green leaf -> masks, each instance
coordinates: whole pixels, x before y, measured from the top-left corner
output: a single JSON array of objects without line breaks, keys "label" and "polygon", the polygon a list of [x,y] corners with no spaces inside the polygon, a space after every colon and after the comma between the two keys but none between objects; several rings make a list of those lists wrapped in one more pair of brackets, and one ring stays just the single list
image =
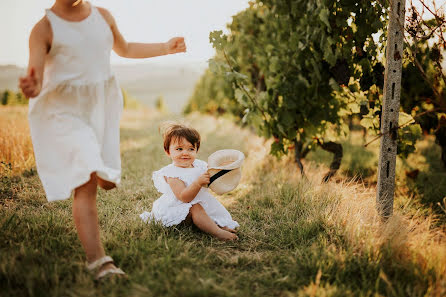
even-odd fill
[{"label": "green leaf", "polygon": [[223,36],[223,31],[221,30],[217,30],[219,31],[214,31],[209,34],[209,39],[213,46],[215,48],[218,50],[223,50],[224,47],[226,43],[226,39],[224,34]]},{"label": "green leaf", "polygon": [[272,44],[268,44],[265,48],[266,53],[269,55],[271,55],[272,51],[273,53],[274,47]]},{"label": "green leaf", "polygon": [[273,142],[271,145],[271,149],[270,153],[273,155],[278,157],[284,154],[285,153],[284,148],[284,146],[282,142]]},{"label": "green leaf", "polygon": [[418,140],[421,139],[422,133],[421,128],[419,124],[415,124],[408,126],[406,126],[398,130],[397,152],[400,157],[407,158],[409,154],[415,152],[415,145]]},{"label": "green leaf", "polygon": [[297,136],[297,130],[293,128],[292,128],[288,129],[287,139],[288,138],[290,140],[294,140]]},{"label": "green leaf", "polygon": [[286,137],[286,133],[284,128],[282,124],[278,123],[277,126],[278,129],[281,134],[281,135]]},{"label": "green leaf", "polygon": [[234,78],[240,81],[243,81],[248,79],[248,76],[238,72],[233,71]]},{"label": "green leaf", "polygon": [[399,116],[398,125],[405,125],[409,123],[415,123],[415,121],[412,116],[408,114],[403,112],[399,112]]},{"label": "green leaf", "polygon": [[340,125],[340,130],[343,135],[346,136],[349,134],[350,129],[348,124],[344,122],[343,121]]},{"label": "green leaf", "polygon": [[331,65],[329,66],[334,66],[336,63],[336,57],[331,48],[331,46],[327,46],[323,49],[324,51],[324,59]]},{"label": "green leaf", "polygon": [[300,74],[298,76],[298,81],[303,84],[304,84],[305,87],[308,88],[310,87],[310,84],[307,79]]},{"label": "green leaf", "polygon": [[247,105],[246,104],[246,96],[244,92],[240,89],[236,89],[234,94],[236,99],[239,103],[240,104],[243,106]]},{"label": "green leaf", "polygon": [[337,92],[341,90],[340,86],[339,85],[334,78],[331,77],[329,80],[329,84],[333,91],[337,91]]},{"label": "green leaf", "polygon": [[374,127],[373,118],[365,117],[361,119],[360,124],[362,126],[367,129],[373,129]]},{"label": "green leaf", "polygon": [[293,115],[289,112],[287,112],[285,111],[281,116],[279,120],[284,126],[288,128],[289,127],[294,123],[294,119]]},{"label": "green leaf", "polygon": [[360,105],[358,103],[354,102],[347,104],[347,108],[354,114],[356,114],[360,112]]},{"label": "green leaf", "polygon": [[330,36],[327,36],[327,45],[330,46],[335,44],[336,43],[334,39]]},{"label": "green leaf", "polygon": [[279,58],[275,56],[271,58],[269,62],[269,70],[272,72],[276,72],[280,70],[279,59]]},{"label": "green leaf", "polygon": [[329,30],[331,29],[331,27],[329,21],[329,17],[330,11],[326,8],[322,8],[319,14],[319,17],[322,22],[326,25]]}]

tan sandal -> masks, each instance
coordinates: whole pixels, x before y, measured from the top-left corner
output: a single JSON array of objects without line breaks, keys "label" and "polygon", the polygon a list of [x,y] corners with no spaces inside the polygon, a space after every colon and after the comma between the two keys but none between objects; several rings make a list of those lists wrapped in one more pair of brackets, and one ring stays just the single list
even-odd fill
[{"label": "tan sandal", "polygon": [[[98,270],[99,269],[104,265],[110,263],[114,263],[113,259],[109,256],[105,256],[91,263],[87,263],[87,269],[90,271]],[[124,272],[119,268],[109,268],[103,270],[99,273],[98,273],[94,279],[99,280],[110,274],[121,275],[126,276],[125,272]]]}]

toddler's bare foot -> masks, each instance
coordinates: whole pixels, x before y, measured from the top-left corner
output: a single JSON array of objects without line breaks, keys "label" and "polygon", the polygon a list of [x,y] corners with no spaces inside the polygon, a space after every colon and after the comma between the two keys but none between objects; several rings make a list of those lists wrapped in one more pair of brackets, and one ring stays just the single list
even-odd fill
[{"label": "toddler's bare foot", "polygon": [[232,229],[228,227],[219,227],[222,229],[232,233],[237,233],[237,230]]},{"label": "toddler's bare foot", "polygon": [[238,239],[237,235],[228,231],[221,229],[219,233],[217,234],[216,235],[217,238],[221,240],[227,241],[231,241],[236,240]]}]

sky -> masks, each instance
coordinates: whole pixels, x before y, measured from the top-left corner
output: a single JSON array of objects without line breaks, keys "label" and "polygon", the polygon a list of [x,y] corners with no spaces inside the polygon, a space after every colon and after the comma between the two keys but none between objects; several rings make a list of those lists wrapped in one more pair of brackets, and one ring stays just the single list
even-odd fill
[{"label": "sky", "polygon": [[[226,30],[226,24],[231,22],[231,17],[248,6],[248,0],[89,0],[92,4],[107,8],[114,16],[120,29],[127,41],[144,42],[164,42],[174,36],[184,36],[188,50],[187,53],[149,59],[154,62],[169,63],[186,62],[191,63],[198,62],[203,64],[214,55],[215,51],[209,43],[209,33],[214,30]],[[33,26],[44,14],[44,9],[52,6],[54,0],[0,0],[0,65],[11,64],[23,67],[27,65],[28,57],[28,37]],[[124,59],[112,53],[112,64],[140,63],[144,60]],[[446,0],[435,0],[438,4],[445,5]],[[419,0],[414,0],[415,6],[420,7]]]},{"label": "sky", "polygon": [[[209,33],[214,30],[226,30],[226,24],[231,22],[231,17],[248,6],[248,0],[89,0],[92,4],[107,8],[113,15],[121,32],[128,42],[164,42],[175,36],[181,36],[185,37],[188,53],[152,58],[162,63],[191,62],[204,63],[214,55],[215,51],[209,43]],[[0,65],[9,64],[21,66],[26,66],[28,61],[28,37],[33,26],[44,14],[44,9],[51,7],[55,0],[0,0]],[[142,60],[131,60],[122,58],[113,53],[111,60],[113,64],[138,63]]]}]

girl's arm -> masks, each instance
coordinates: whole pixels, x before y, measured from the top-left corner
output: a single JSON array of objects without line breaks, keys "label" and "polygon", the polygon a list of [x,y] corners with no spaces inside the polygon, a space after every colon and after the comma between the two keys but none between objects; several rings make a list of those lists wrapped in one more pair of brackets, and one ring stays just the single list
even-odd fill
[{"label": "girl's arm", "polygon": [[187,203],[192,201],[198,193],[202,187],[208,184],[210,177],[208,172],[206,172],[200,176],[200,177],[187,187],[185,186],[184,182],[176,178],[172,178],[166,177],[166,181],[167,181],[176,197],[181,201]]},{"label": "girl's arm", "polygon": [[118,29],[116,22],[112,15],[106,9],[98,7],[98,9],[102,15],[109,25],[113,34],[114,40],[113,50],[121,57],[132,58],[146,58],[170,54],[178,53],[186,51],[186,47],[184,42],[184,38],[180,37],[176,37],[171,39],[165,43],[130,43],[126,41]]},{"label": "girl's arm", "polygon": [[32,29],[29,39],[29,58],[27,75],[19,78],[19,86],[26,97],[31,98],[38,96],[41,90],[43,78],[43,74],[45,61],[45,57],[50,50],[52,38],[52,32],[50,24],[46,17],[43,17]]}]

